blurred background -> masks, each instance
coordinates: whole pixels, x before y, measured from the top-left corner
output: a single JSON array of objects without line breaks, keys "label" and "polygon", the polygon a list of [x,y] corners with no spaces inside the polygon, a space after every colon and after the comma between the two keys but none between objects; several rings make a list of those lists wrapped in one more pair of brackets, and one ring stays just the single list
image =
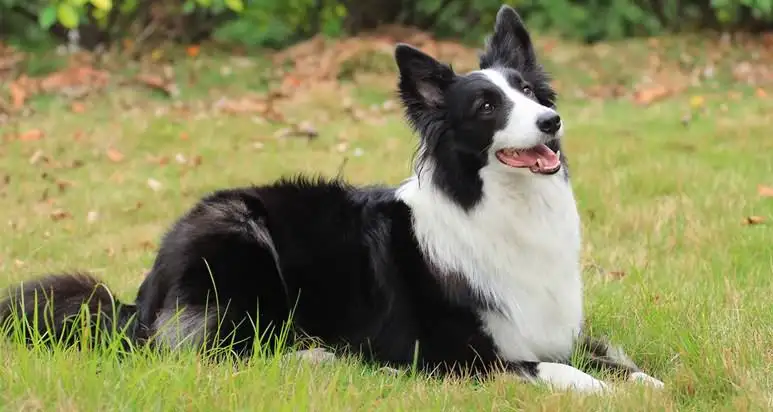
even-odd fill
[{"label": "blurred background", "polygon": [[[211,39],[252,47],[283,47],[320,33],[330,36],[361,33],[384,24],[408,25],[440,36],[476,42],[491,27],[495,13],[501,4],[499,0],[148,0],[3,0],[0,4],[0,35],[7,38],[31,41],[41,41],[50,36],[63,40],[69,39],[68,30],[78,28],[80,45],[90,49],[99,45],[108,46],[119,39],[136,37],[195,42]],[[631,36],[653,35],[677,31],[693,31],[701,29],[759,31],[771,28],[773,21],[773,0],[521,0],[511,2],[528,21],[531,29],[548,30],[567,37],[588,42],[618,39]]]}]

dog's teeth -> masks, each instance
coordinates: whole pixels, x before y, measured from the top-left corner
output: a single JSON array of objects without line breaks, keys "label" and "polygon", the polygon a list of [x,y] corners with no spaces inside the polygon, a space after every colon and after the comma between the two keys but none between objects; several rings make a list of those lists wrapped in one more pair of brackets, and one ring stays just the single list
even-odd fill
[{"label": "dog's teeth", "polygon": [[560,151],[559,149],[556,153],[557,158],[561,159],[560,158]]}]

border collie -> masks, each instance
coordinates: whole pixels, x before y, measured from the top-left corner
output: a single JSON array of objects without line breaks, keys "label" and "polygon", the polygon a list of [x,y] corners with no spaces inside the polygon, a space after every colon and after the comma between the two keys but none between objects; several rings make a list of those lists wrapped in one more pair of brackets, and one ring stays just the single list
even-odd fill
[{"label": "border collie", "polygon": [[135,304],[120,304],[100,281],[84,273],[50,275],[12,289],[0,306],[0,318],[17,321],[24,315],[25,333],[78,338],[71,319],[84,308],[107,319],[94,328],[121,327],[133,344],[172,349],[185,345],[231,349],[243,355],[252,354],[258,340],[264,346],[289,326],[290,336],[308,336],[322,343],[329,354],[350,354],[383,366],[452,374],[486,375],[495,370],[564,389],[603,390],[608,385],[568,364],[577,347],[588,356],[589,363],[659,387],[663,383],[645,374],[617,348],[583,335],[583,300],[580,262],[581,238],[579,217],[561,145],[564,125],[555,108],[556,94],[536,57],[530,36],[516,11],[503,5],[480,58],[480,69],[463,75],[410,45],[398,44],[394,54],[399,71],[399,93],[407,119],[420,138],[414,176],[397,187],[353,187],[337,179],[287,178],[268,185],[217,191],[203,198],[171,227],[163,238],[151,271],[140,286]]}]

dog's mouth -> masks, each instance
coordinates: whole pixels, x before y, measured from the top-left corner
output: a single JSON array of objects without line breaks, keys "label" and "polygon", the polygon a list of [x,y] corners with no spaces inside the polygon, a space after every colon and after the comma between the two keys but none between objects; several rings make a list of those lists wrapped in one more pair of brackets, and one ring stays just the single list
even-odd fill
[{"label": "dog's mouth", "polygon": [[528,168],[531,172],[536,174],[551,175],[559,171],[561,167],[560,155],[560,151],[555,152],[543,143],[528,149],[507,148],[496,151],[496,157],[500,162],[510,167],[517,168]]}]

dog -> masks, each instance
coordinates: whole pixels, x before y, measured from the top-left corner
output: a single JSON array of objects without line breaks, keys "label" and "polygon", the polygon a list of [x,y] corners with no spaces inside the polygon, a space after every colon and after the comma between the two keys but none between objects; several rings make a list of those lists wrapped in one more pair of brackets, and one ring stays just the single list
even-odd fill
[{"label": "dog", "polygon": [[488,376],[493,372],[503,372],[560,389],[595,391],[608,389],[608,384],[568,364],[577,349],[588,356],[588,366],[603,368],[658,387],[663,383],[641,371],[622,351],[607,342],[585,336],[580,259],[581,240],[580,221],[561,144],[564,129],[548,74],[538,61],[529,33],[515,10],[502,5],[480,58],[480,69],[463,75],[409,44],[397,44],[394,55],[399,74],[398,92],[408,122],[419,137],[413,176],[395,187],[379,186],[353,187],[339,178],[294,177],[259,186],[220,190],[205,196],[165,232],[150,273],[141,284],[134,304],[120,303],[103,283],[87,273],[64,273],[45,276],[11,289],[0,307],[0,317],[6,321],[23,320],[25,335],[64,337],[70,345],[82,337],[72,319],[86,307],[93,329],[121,328],[132,346],[143,345],[174,350],[187,345],[209,348],[227,348],[244,357],[284,336],[293,342],[307,336],[321,343],[332,356],[355,354],[366,362],[397,368],[415,367],[428,373]]}]

